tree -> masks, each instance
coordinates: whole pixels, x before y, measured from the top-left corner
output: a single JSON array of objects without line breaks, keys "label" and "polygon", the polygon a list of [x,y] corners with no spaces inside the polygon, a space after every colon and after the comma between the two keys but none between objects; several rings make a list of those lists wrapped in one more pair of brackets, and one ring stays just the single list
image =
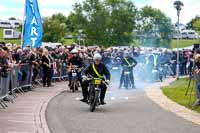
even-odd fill
[{"label": "tree", "polygon": [[137,15],[137,30],[139,34],[142,34],[143,45],[149,45],[158,47],[159,46],[169,47],[171,45],[169,45],[172,38],[173,28],[171,21],[168,17],[166,17],[164,13],[163,13],[158,9],[153,8],[149,6],[145,6],[140,10],[139,11]]},{"label": "tree", "polygon": [[7,20],[18,20],[16,18],[12,17]]},{"label": "tree", "polygon": [[187,25],[187,28],[197,30],[195,31],[200,31],[200,16],[196,16],[195,18],[190,21]]},{"label": "tree", "polygon": [[109,11],[108,25],[108,29],[110,36],[111,43],[115,44],[116,45],[125,45],[129,44],[133,42],[133,31],[135,28],[135,22],[137,10],[133,2],[125,0],[105,0],[105,4],[107,11],[108,13]]},{"label": "tree", "polygon": [[49,18],[47,17],[48,18],[43,18],[43,31],[44,29],[43,41],[48,42],[62,42],[66,32],[66,24],[65,24],[67,20],[67,19],[64,15],[60,14],[53,14],[55,15],[51,15],[53,16]]},{"label": "tree", "polygon": [[85,28],[85,32],[87,37],[87,40],[88,44],[96,44],[100,45],[108,43],[105,41],[107,41],[105,37],[106,29],[106,20],[108,16],[108,14],[105,9],[105,7],[102,2],[99,1],[101,0],[87,0],[83,2],[83,7],[84,11],[87,15],[85,16],[87,21],[87,22],[84,28]]},{"label": "tree", "polygon": [[103,0],[105,1],[99,0],[86,0],[81,4],[75,4],[73,11],[71,13],[68,18],[68,28],[70,31],[74,31],[76,35],[79,29],[82,29],[86,37],[86,43],[89,44],[96,44],[108,46],[115,44],[116,45],[121,45],[131,43],[133,38],[132,32],[134,28],[135,21],[136,9],[134,5],[131,1],[125,0]]}]

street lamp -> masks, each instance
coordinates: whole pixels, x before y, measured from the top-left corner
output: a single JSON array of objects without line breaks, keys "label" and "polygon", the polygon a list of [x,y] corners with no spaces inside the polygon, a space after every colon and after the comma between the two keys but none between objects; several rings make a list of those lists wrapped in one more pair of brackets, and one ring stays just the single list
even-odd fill
[{"label": "street lamp", "polygon": [[79,40],[78,44],[79,42],[79,48],[81,44],[82,32],[84,31],[81,29],[79,30],[78,31],[78,42]]},{"label": "street lamp", "polygon": [[179,29],[180,21],[180,12],[182,8],[184,5],[180,0],[176,0],[174,3],[174,7],[177,11],[178,20],[177,25],[177,31],[178,35],[177,40],[177,66],[176,75],[177,81],[179,78],[179,43],[180,37],[179,39],[180,35],[180,27]]}]

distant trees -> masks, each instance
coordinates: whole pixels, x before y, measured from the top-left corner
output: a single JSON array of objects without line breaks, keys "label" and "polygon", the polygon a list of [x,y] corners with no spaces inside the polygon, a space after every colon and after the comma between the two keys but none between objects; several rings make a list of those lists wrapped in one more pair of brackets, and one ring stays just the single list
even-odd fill
[{"label": "distant trees", "polygon": [[138,11],[137,22],[136,20],[137,25],[136,27],[138,32],[144,36],[141,36],[141,40],[143,40],[142,44],[144,45],[148,45],[169,47],[173,34],[173,26],[171,21],[170,18],[166,17],[167,16],[158,9],[153,8],[149,6],[146,6],[144,7]]},{"label": "distant trees", "polygon": [[200,16],[196,16],[195,18],[190,21],[187,25],[187,28],[196,30],[196,31],[200,32]]},{"label": "distant trees", "polygon": [[66,22],[67,18],[62,14],[58,13],[60,14],[54,14],[52,17],[48,18],[43,18],[43,31],[44,29],[43,41],[48,42],[65,42],[63,41],[66,31]]},{"label": "distant trees", "polygon": [[80,39],[79,32],[84,35],[82,38],[84,38],[86,45],[95,44],[107,46],[116,45],[126,45],[134,43],[134,39],[136,38],[136,35],[143,35],[142,42],[141,44],[146,45],[145,41],[147,42],[150,36],[154,39],[157,46],[163,46],[167,47],[172,37],[172,27],[171,20],[167,17],[160,10],[147,6],[141,9],[138,9],[131,0],[86,0],[81,3],[76,3],[73,7],[73,9],[68,17],[61,14],[56,14],[51,17],[47,18],[43,18],[44,34],[43,41],[52,42],[63,41],[65,34],[68,33],[73,35],[74,40]]},{"label": "distant trees", "polygon": [[18,20],[16,18],[12,17],[11,17],[7,20]]}]

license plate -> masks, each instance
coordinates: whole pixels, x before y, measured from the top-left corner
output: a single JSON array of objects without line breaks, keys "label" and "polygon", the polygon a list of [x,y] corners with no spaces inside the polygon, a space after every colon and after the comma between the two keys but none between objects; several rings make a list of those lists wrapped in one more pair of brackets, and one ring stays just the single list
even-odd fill
[{"label": "license plate", "polygon": [[74,77],[77,76],[77,73],[72,73],[73,78]]},{"label": "license plate", "polygon": [[125,75],[129,75],[131,73],[129,72],[124,72]]},{"label": "license plate", "polygon": [[95,85],[100,85],[101,84],[101,80],[95,80]]}]

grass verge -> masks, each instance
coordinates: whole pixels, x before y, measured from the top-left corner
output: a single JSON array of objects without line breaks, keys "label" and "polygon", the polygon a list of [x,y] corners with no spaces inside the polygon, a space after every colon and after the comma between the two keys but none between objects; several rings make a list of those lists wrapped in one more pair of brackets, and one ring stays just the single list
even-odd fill
[{"label": "grass verge", "polygon": [[[200,43],[200,40],[193,40],[181,39],[180,42],[180,46],[179,44],[180,48],[191,46],[191,45]],[[177,46],[176,47],[177,42],[178,41],[173,39],[171,43],[171,48],[176,48]]]},{"label": "grass verge", "polygon": [[[195,90],[194,88],[192,93],[191,93],[190,92],[192,91],[189,91],[188,96],[185,95],[186,91],[189,81],[189,79],[188,78],[184,78],[182,79],[181,79],[177,81],[176,81],[169,86],[163,87],[162,90],[165,95],[170,99],[175,102],[181,105],[186,107],[187,108],[192,109],[192,104],[194,103],[196,94],[195,91]],[[200,113],[200,107],[199,107],[194,110]],[[192,81],[191,84],[191,88],[196,86],[194,86],[194,81]],[[191,99],[190,101],[190,94],[191,94]]]}]

